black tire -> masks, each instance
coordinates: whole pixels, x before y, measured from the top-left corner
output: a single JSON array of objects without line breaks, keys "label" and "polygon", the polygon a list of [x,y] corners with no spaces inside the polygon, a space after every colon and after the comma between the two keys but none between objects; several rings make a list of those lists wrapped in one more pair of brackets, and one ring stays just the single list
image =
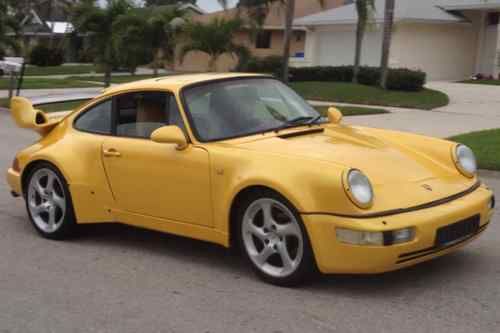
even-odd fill
[{"label": "black tire", "polygon": [[[236,212],[236,237],[240,250],[250,264],[253,270],[259,278],[268,283],[279,286],[286,287],[293,287],[301,285],[310,281],[311,277],[317,272],[315,260],[308,235],[300,215],[293,205],[285,198],[278,193],[268,189],[265,189],[252,192],[241,200],[238,204]],[[249,207],[254,203],[261,199],[270,199],[278,202],[286,207],[293,215],[299,226],[302,237],[302,258],[292,273],[285,276],[274,276],[267,273],[257,266],[252,259],[245,244],[243,228],[243,218]]]},{"label": "black tire", "polygon": [[[77,231],[77,225],[72,202],[71,194],[67,183],[64,177],[58,169],[48,162],[39,162],[35,167],[30,170],[25,182],[23,192],[27,211],[31,222],[37,232],[45,238],[53,240],[62,240],[67,239],[75,235]],[[51,192],[57,193],[58,197],[63,194],[64,204],[64,210],[63,210],[57,206],[54,213],[56,217],[58,209],[60,214],[58,226],[53,228],[55,230],[45,230],[38,225],[41,223],[39,217],[37,217],[39,223],[35,222],[35,217],[34,217],[30,208],[30,196],[34,192],[38,192],[34,190],[30,191],[30,184],[34,181],[33,177],[44,172],[52,172],[57,178],[57,183],[55,183]],[[37,194],[41,201],[42,200],[39,194]]]}]

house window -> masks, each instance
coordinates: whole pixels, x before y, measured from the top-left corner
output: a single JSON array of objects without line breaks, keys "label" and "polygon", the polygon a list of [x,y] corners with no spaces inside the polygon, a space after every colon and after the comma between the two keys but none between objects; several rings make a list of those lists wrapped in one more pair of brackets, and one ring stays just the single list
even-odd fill
[{"label": "house window", "polygon": [[492,26],[499,25],[500,21],[500,13],[496,12],[497,13],[489,13],[488,16],[488,25],[494,25]]},{"label": "house window", "polygon": [[261,31],[257,34],[256,41],[256,48],[259,49],[269,49],[271,46],[271,31],[269,31],[263,30],[265,31]]}]

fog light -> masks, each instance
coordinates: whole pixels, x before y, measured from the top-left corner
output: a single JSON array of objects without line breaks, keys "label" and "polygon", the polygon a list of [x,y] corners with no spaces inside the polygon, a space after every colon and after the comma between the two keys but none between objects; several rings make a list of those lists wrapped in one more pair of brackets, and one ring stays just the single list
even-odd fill
[{"label": "fog light", "polygon": [[384,244],[384,236],[382,232],[376,232],[360,231],[341,228],[336,228],[336,235],[338,240],[343,243],[357,245],[376,245],[380,246]]},{"label": "fog light", "polygon": [[398,244],[399,244],[412,241],[415,235],[414,228],[403,228],[405,229],[396,230],[388,232],[391,236],[391,241],[387,244],[387,242],[385,242],[386,245]]}]

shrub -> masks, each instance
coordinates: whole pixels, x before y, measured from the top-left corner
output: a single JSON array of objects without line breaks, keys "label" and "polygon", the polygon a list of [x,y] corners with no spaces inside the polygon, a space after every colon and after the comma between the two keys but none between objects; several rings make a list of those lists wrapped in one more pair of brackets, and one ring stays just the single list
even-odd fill
[{"label": "shrub", "polygon": [[273,74],[279,76],[283,65],[283,61],[281,56],[267,56],[269,57],[259,58],[253,57],[248,59],[246,62],[237,68],[238,71],[242,71],[258,73],[262,73]]},{"label": "shrub", "polygon": [[[292,81],[320,81],[343,82],[352,82],[353,76],[353,66],[317,66],[315,67],[291,68],[290,71]],[[390,69],[388,79],[388,89],[394,90],[413,91],[418,91],[422,89],[426,81],[426,75],[424,72],[400,68],[396,69]],[[358,83],[372,86],[379,85],[381,75],[380,68],[376,67],[369,67],[365,66],[360,68],[358,79]]]},{"label": "shrub", "polygon": [[64,61],[64,54],[62,50],[57,48],[50,49],[46,46],[39,44],[32,49],[30,55],[30,64],[38,66],[57,66],[61,65]]}]

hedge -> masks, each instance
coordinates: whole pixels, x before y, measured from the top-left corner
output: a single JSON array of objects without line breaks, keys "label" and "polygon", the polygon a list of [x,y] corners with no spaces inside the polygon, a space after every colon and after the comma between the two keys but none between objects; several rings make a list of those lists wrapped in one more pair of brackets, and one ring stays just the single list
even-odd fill
[{"label": "hedge", "polygon": [[38,66],[57,66],[61,65],[64,61],[64,54],[62,50],[57,48],[50,49],[46,46],[39,44],[32,49],[30,55],[30,64]]},{"label": "hedge", "polygon": [[[353,66],[319,66],[315,67],[290,68],[290,77],[291,81],[324,81],[347,82],[352,82],[353,78]],[[402,68],[389,69],[387,85],[388,89],[394,90],[411,91],[417,91],[422,90],[426,82],[426,73],[419,71]],[[366,85],[375,86],[379,84],[381,75],[380,67],[361,67],[358,77],[358,83]]]}]

